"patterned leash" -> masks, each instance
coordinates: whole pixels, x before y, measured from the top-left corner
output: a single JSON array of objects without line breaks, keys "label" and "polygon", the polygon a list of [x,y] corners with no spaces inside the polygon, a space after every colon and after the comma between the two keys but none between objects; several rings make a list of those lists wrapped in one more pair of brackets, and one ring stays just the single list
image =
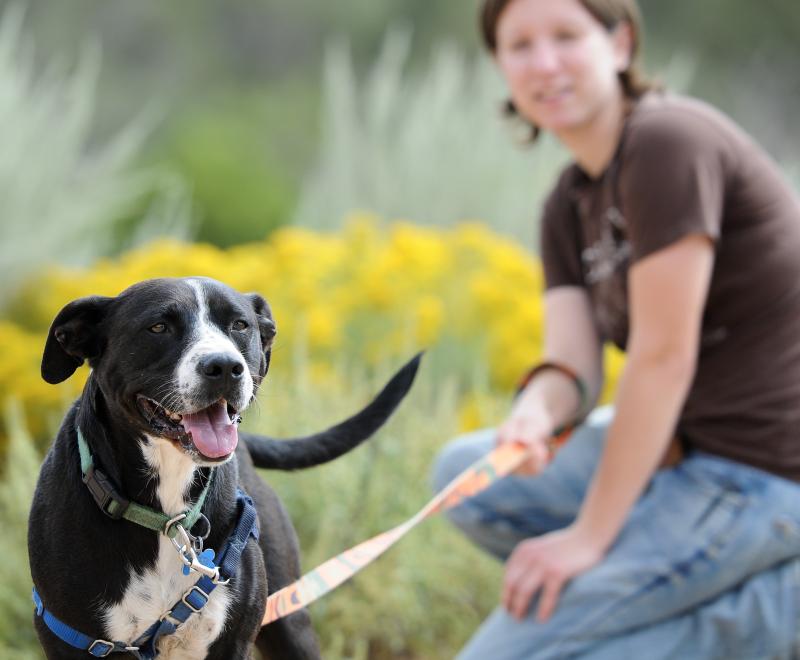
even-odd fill
[{"label": "patterned leash", "polygon": [[[361,543],[328,560],[303,576],[295,582],[269,596],[262,625],[268,624],[301,609],[337,587],[377,558],[420,522],[440,511],[454,507],[466,499],[482,491],[494,482],[510,473],[524,461],[529,453],[523,445],[503,444],[474,463],[455,478],[422,509],[406,522]],[[553,445],[558,446],[565,440],[568,432],[555,439]]]}]

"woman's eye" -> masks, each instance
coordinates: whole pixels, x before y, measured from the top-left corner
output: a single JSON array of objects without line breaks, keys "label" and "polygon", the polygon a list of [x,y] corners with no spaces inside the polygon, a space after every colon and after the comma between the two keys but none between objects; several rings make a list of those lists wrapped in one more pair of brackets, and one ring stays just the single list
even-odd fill
[{"label": "woman's eye", "polygon": [[232,329],[238,331],[242,331],[246,330],[249,326],[246,321],[240,319],[235,321],[232,325]]},{"label": "woman's eye", "polygon": [[570,42],[575,40],[578,38],[578,34],[574,31],[564,30],[556,33],[555,37],[556,41],[563,42]]},{"label": "woman's eye", "polygon": [[147,329],[152,333],[157,334],[161,334],[165,333],[168,329],[166,323],[158,323],[151,326]]}]

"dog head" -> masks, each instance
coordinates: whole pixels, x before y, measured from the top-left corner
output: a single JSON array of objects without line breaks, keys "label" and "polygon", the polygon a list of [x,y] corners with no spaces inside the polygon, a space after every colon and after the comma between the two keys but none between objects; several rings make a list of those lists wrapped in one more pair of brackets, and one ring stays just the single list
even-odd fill
[{"label": "dog head", "polygon": [[167,438],[201,465],[219,464],[231,456],[238,441],[237,427],[241,412],[249,405],[268,370],[272,344],[276,331],[268,303],[257,294],[241,294],[219,282],[203,278],[148,280],[135,285],[115,297],[87,297],[72,302],[63,308],[52,323],[44,350],[41,373],[46,382],[57,383],[67,379],[87,359],[111,417],[145,436]]}]

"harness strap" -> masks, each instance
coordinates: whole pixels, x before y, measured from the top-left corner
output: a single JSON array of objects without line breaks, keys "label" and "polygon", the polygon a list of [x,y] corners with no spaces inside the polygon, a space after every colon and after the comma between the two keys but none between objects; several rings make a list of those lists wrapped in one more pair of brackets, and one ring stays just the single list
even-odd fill
[{"label": "harness strap", "polygon": [[[147,631],[136,643],[141,643],[144,657],[155,658],[157,654],[156,645],[161,637],[172,633],[193,614],[200,611],[206,604],[211,593],[219,584],[207,576],[203,576],[184,596],[176,605]],[[244,549],[250,536],[258,541],[257,513],[252,500],[243,490],[237,488],[237,500],[238,518],[236,526],[219,556],[219,563],[220,573],[226,582],[234,576]],[[151,637],[146,638],[152,629]]]},{"label": "harness strap", "polygon": [[161,512],[128,500],[118,493],[113,483],[106,474],[94,465],[90,449],[80,429],[76,428],[83,480],[99,507],[105,514],[114,519],[122,518],[151,530],[164,533],[170,538],[174,538],[178,531],[173,522],[180,522],[185,529],[190,530],[199,519],[202,507],[209,491],[215,473],[213,469],[208,480],[198,499],[182,517],[172,518]]},{"label": "harness strap", "polygon": [[233,577],[239,564],[242,553],[251,535],[256,541],[260,538],[257,523],[257,513],[252,500],[243,490],[237,489],[238,522],[226,545],[219,556],[219,562],[220,572],[225,580]]},{"label": "harness strap", "polygon": [[[161,637],[173,633],[194,614],[201,612],[208,602],[210,595],[216,587],[234,577],[244,549],[250,536],[258,540],[257,515],[252,499],[241,489],[237,489],[237,522],[220,555],[221,560],[219,566],[224,582],[216,582],[204,574],[158,621],[152,624],[132,645],[92,638],[70,627],[45,609],[37,590],[33,588],[33,597],[37,615],[42,617],[45,624],[60,639],[75,648],[88,651],[93,657],[105,657],[113,653],[128,652],[143,660],[151,660],[158,656],[157,644]],[[213,560],[208,561],[215,567]]]},{"label": "harness strap", "polygon": [[137,653],[138,647],[127,645],[121,642],[115,642],[92,638],[70,627],[59,619],[44,607],[41,599],[35,586],[32,591],[33,600],[36,607],[36,614],[42,617],[44,622],[51,631],[64,642],[75,648],[86,651],[94,657],[106,657],[112,653],[129,652]]}]

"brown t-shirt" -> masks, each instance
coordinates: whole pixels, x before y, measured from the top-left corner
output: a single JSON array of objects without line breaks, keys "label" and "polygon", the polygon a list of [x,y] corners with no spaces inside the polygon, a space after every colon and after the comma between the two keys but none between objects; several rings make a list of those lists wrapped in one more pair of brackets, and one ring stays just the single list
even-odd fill
[{"label": "brown t-shirt", "polygon": [[701,345],[695,377],[675,430],[693,447],[748,464],[800,482],[800,203],[768,156],[744,132],[716,110],[696,100],[650,92],[637,103],[627,119],[617,154],[602,176],[591,180],[576,164],[567,167],[545,205],[541,228],[541,247],[547,289],[565,285],[587,288],[601,338],[625,349],[628,335],[627,273],[630,265],[690,234],[708,235],[714,242],[715,261],[702,323]]}]

